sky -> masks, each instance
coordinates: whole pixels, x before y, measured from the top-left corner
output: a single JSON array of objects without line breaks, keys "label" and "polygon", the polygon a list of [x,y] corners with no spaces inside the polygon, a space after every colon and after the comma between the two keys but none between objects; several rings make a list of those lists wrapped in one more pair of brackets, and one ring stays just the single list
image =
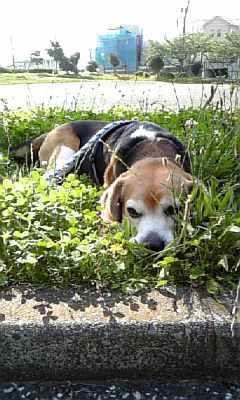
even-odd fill
[{"label": "sky", "polygon": [[[28,59],[31,52],[38,50],[44,51],[50,44],[50,40],[59,40],[67,57],[77,51],[81,53],[81,65],[86,65],[90,58],[90,50],[95,48],[97,34],[104,32],[108,28],[114,27],[124,24],[139,25],[143,30],[144,40],[152,39],[162,41],[165,37],[171,38],[179,34],[179,29],[177,25],[177,18],[181,15],[180,10],[187,5],[187,0],[117,0],[7,0],[2,0],[0,18],[0,65],[10,65],[13,52],[17,61]],[[240,18],[240,0],[221,1],[217,0],[191,0],[187,24],[189,31],[196,20],[209,19],[217,15],[230,19]]]}]

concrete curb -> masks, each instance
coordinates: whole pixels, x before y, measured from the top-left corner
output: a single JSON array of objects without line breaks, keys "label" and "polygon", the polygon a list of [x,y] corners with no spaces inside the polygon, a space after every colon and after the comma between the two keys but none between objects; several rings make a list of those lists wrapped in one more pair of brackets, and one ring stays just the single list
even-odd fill
[{"label": "concrete curb", "polygon": [[235,336],[231,332],[231,310],[234,299],[230,294],[213,299],[204,293],[187,288],[179,289],[167,288],[157,291],[146,292],[136,295],[126,295],[74,289],[64,291],[58,290],[36,290],[25,288],[0,292],[0,380],[38,380],[132,378],[190,379],[210,376],[230,378],[240,378],[240,322],[235,323]]}]

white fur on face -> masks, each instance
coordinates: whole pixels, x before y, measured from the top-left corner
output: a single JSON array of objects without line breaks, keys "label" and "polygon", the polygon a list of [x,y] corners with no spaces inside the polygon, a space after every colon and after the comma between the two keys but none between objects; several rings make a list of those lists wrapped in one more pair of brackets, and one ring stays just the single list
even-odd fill
[{"label": "white fur on face", "polygon": [[145,128],[142,127],[144,126],[140,126],[138,129],[131,134],[131,138],[145,137],[150,140],[155,140],[156,138],[157,132],[145,129]]},{"label": "white fur on face", "polygon": [[155,233],[166,244],[174,239],[174,222],[172,217],[167,216],[164,212],[164,207],[172,204],[171,199],[165,199],[153,210],[148,210],[145,204],[141,201],[136,201],[132,199],[129,199],[126,204],[126,208],[131,207],[135,209],[141,216],[138,218],[132,218],[128,215],[131,225],[136,228],[137,234],[134,239],[135,239],[137,243],[145,243],[147,236],[151,233]]}]

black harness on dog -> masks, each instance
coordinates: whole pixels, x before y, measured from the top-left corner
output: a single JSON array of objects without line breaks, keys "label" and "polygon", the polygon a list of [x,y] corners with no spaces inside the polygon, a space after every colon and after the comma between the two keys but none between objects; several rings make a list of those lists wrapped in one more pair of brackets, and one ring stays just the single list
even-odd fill
[{"label": "black harness on dog", "polygon": [[50,171],[45,174],[45,178],[50,181],[53,181],[57,184],[61,184],[65,176],[72,171],[78,172],[87,173],[96,185],[102,185],[104,172],[106,167],[106,161],[104,158],[104,145],[107,146],[107,151],[114,152],[118,158],[116,164],[115,171],[117,176],[124,172],[135,160],[136,149],[141,146],[149,140],[145,135],[140,135],[135,137],[133,133],[143,124],[147,131],[155,132],[155,138],[164,140],[170,142],[180,156],[181,160],[181,166],[189,173],[191,169],[188,154],[181,142],[165,129],[153,123],[145,122],[143,123],[136,120],[112,122],[106,125],[98,131],[72,156],[62,169],[54,171]]},{"label": "black harness on dog", "polygon": [[102,180],[97,171],[96,166],[96,157],[98,153],[102,150],[103,143],[112,135],[117,133],[116,138],[117,140],[125,129],[119,129],[131,124],[134,124],[138,121],[124,121],[112,122],[108,124],[101,129],[78,151],[74,154],[64,166],[64,168],[59,170],[54,171],[50,171],[45,174],[45,178],[50,181],[53,181],[57,184],[61,184],[63,180],[66,175],[73,171],[77,171],[88,172],[94,181],[96,185],[102,184]]}]

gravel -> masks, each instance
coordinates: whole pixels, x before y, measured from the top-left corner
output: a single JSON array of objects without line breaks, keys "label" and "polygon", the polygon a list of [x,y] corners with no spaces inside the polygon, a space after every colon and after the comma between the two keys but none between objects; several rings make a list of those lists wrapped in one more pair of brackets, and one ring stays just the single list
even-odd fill
[{"label": "gravel", "polygon": [[80,382],[76,383],[70,382],[47,383],[43,382],[19,383],[12,382],[0,384],[0,400],[16,400],[20,399],[33,400],[103,400],[107,399],[126,400],[208,400],[240,400],[240,382],[218,382],[210,381],[206,382],[186,381],[166,383],[162,383],[155,381],[143,381],[139,382],[125,381],[109,381],[107,382]]}]

